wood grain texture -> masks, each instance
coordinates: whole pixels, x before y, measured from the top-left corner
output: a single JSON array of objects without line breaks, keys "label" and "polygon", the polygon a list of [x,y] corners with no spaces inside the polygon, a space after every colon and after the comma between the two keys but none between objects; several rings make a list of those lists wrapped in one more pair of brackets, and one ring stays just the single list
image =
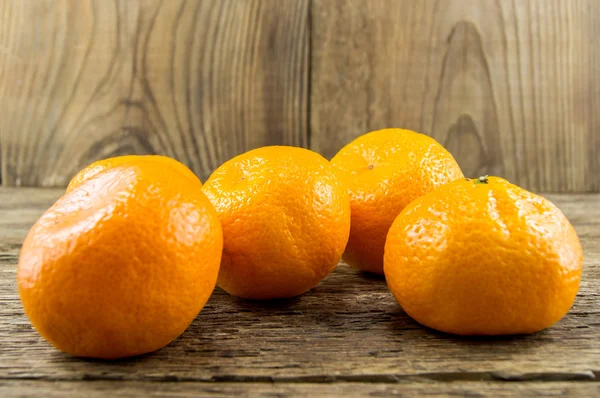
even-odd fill
[{"label": "wood grain texture", "polygon": [[28,381],[0,380],[0,394],[4,397],[18,397],[29,398],[34,394],[48,398],[59,397],[112,397],[150,396],[171,397],[187,397],[191,396],[214,397],[252,396],[257,397],[288,397],[292,396],[313,397],[364,397],[368,396],[377,397],[446,397],[450,396],[467,397],[534,397],[547,396],[570,397],[595,397],[600,395],[600,383],[579,383],[567,382],[545,383],[538,382],[518,383],[470,382],[436,383],[421,382],[383,383],[334,382],[320,383],[246,383],[226,382],[222,383],[176,382],[101,381],[85,382]]},{"label": "wood grain texture", "polygon": [[552,394],[582,396],[595,396],[600,384],[600,295],[597,288],[600,283],[600,195],[547,195],[563,211],[575,226],[584,248],[584,272],[580,291],[574,306],[566,317],[550,329],[533,335],[497,338],[463,338],[450,336],[421,327],[404,313],[390,294],[383,279],[362,274],[343,265],[314,289],[298,298],[266,302],[247,301],[235,298],[217,289],[201,313],[182,336],[160,351],[136,358],[114,362],[81,360],[58,352],[36,334],[24,314],[16,291],[15,274],[20,244],[28,228],[60,194],[63,190],[19,189],[1,188],[0,193],[0,352],[0,396],[26,396],[36,392],[45,396],[66,395],[81,391],[97,396],[109,390],[125,395],[153,391],[158,395],[177,396],[183,395],[314,394],[350,396],[404,394],[409,395],[478,394],[485,396]]},{"label": "wood grain texture", "polygon": [[474,177],[486,174],[502,176],[531,190],[547,192],[598,192],[600,188],[600,37],[600,11],[595,0],[554,1],[540,0],[479,0],[459,1],[437,0],[313,0],[311,34],[311,146],[329,157],[351,139],[365,132],[387,127],[404,127],[429,134],[443,144],[454,154],[466,175]]},{"label": "wood grain texture", "polygon": [[77,171],[94,160],[122,154],[160,153],[177,158],[189,166],[203,179],[222,162],[248,149],[269,144],[307,146],[309,19],[309,0],[222,0],[172,1],[150,0],[102,1],[0,0],[0,146],[3,184],[11,186],[64,186]]},{"label": "wood grain texture", "polygon": [[96,159],[122,154],[160,153],[182,160],[204,180],[213,169],[232,156],[258,146],[276,144],[309,146],[329,157],[351,139],[370,130],[396,125],[428,133],[448,147],[468,175],[496,174],[536,192],[600,192],[600,10],[593,0],[483,0],[456,1],[364,0],[162,0],[100,1],[4,0],[0,2],[0,183],[10,186],[64,186],[78,170]]}]

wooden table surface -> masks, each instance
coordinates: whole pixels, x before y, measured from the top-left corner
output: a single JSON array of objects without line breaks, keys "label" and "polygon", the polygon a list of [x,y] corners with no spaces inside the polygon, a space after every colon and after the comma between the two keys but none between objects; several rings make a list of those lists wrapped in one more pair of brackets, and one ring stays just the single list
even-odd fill
[{"label": "wooden table surface", "polygon": [[343,264],[316,288],[298,298],[266,302],[254,302],[237,299],[218,289],[186,332],[164,349],[149,355],[115,362],[84,360],[71,357],[55,350],[34,331],[23,312],[16,289],[15,274],[21,242],[32,223],[62,193],[58,190],[2,188],[0,197],[0,396],[151,396],[301,395],[322,396],[452,395],[503,396],[553,395],[600,396],[600,195],[546,195],[564,211],[575,227],[583,244],[585,261],[581,288],[574,306],[566,317],[550,329],[533,335],[497,338],[458,338],[421,327],[404,313],[388,291],[384,279],[355,272]]}]

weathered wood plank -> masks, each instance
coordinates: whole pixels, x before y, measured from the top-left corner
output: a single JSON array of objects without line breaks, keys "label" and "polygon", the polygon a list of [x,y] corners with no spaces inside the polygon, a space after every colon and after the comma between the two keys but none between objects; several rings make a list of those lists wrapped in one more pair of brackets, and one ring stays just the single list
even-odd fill
[{"label": "weathered wood plank", "polygon": [[557,1],[535,0],[522,1],[502,0],[496,1],[314,0],[312,7],[311,108],[311,147],[330,157],[351,139],[368,131],[388,127],[404,127],[429,134],[442,143],[454,154],[466,175],[474,177],[486,174],[502,176],[529,189],[544,192],[598,192],[600,188],[600,117],[597,111],[600,99],[600,12],[594,0]]},{"label": "weathered wood plank", "polygon": [[203,179],[222,162],[250,148],[271,144],[307,145],[308,63],[309,42],[308,19],[309,0],[283,0],[264,2],[259,0],[187,1],[79,1],[26,0],[2,2],[0,8],[0,140],[3,184],[13,186],[64,186],[77,171],[94,160],[121,154],[161,153],[177,158],[188,165]]},{"label": "weathered wood plank", "polygon": [[238,383],[232,382],[210,383],[186,382],[182,383],[170,382],[91,381],[83,382],[29,381],[0,380],[0,394],[4,397],[29,397],[33,396],[54,397],[104,397],[108,394],[118,397],[125,396],[150,396],[173,397],[203,396],[210,397],[255,396],[275,396],[279,397],[294,396],[320,397],[325,396],[355,397],[376,396],[416,396],[437,397],[460,396],[495,397],[526,397],[555,396],[592,397],[600,394],[600,383],[584,383],[562,382],[550,383],[536,382],[520,383],[470,382],[436,383],[402,381],[385,383],[333,382],[327,383]]},{"label": "weathered wood plank", "polygon": [[600,234],[599,195],[548,195],[565,213],[575,225],[584,247],[585,265],[582,285],[574,307],[564,319],[552,328],[534,335],[498,338],[458,338],[423,328],[406,316],[388,291],[384,279],[364,275],[342,265],[317,287],[301,297],[282,301],[255,302],[236,299],[218,288],[205,308],[182,336],[164,349],[149,355],[117,362],[87,361],[67,356],[53,349],[38,336],[23,313],[16,290],[15,273],[20,243],[27,229],[62,191],[52,190],[2,188],[0,192],[0,344],[0,380],[12,389],[10,380],[125,380],[134,381],[241,382],[321,383],[333,380],[340,383],[365,382],[382,383],[423,381],[439,383],[515,380],[594,383],[594,387],[576,386],[586,391],[595,388],[600,376],[600,293]]},{"label": "weathered wood plank", "polygon": [[587,267],[580,294],[572,311],[558,324],[546,331],[535,335],[510,338],[467,339],[453,337],[422,328],[404,314],[389,293],[383,280],[373,280],[342,267],[315,289],[300,298],[283,302],[255,303],[238,300],[218,289],[205,308],[184,334],[169,346],[153,354],[119,362],[82,361],[57,352],[35,333],[24,315],[16,294],[14,262],[7,254],[2,257],[0,296],[2,322],[0,326],[0,378],[29,379],[36,378],[65,380],[98,379],[131,380],[168,380],[174,377],[199,381],[242,379],[264,381],[299,381],[322,380],[333,375],[342,379],[363,376],[374,381],[419,376],[436,381],[479,378],[499,374],[509,379],[538,378],[558,381],[567,379],[596,380],[600,377],[600,348],[597,343],[600,336],[599,298],[596,287],[599,277],[597,264]]},{"label": "weathered wood plank", "polygon": [[8,246],[13,247],[13,251],[19,249],[28,231],[36,220],[63,194],[64,190],[56,189],[22,188],[14,189],[16,188],[1,187],[0,192],[0,253],[6,253]]}]

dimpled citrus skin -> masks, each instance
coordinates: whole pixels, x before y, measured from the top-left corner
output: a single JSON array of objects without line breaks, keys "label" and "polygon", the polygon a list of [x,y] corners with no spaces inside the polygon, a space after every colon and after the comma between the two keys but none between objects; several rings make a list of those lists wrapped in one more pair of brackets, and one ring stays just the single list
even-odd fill
[{"label": "dimpled citrus skin", "polygon": [[349,186],[352,219],[350,236],[344,256],[345,263],[362,270],[379,274],[383,274],[383,258],[386,235],[396,216],[413,200],[431,191],[441,185],[462,177],[462,172],[451,154],[432,138],[409,130],[397,129],[385,129],[372,132],[359,137],[340,150],[331,160],[332,165],[338,169]]},{"label": "dimpled citrus skin", "polygon": [[76,356],[110,359],[138,355],[159,349],[180,335],[200,311],[213,291],[217,279],[222,249],[222,235],[217,214],[198,184],[191,183],[189,178],[158,163],[141,159],[133,165],[123,163],[98,172],[73,187],[50,208],[33,226],[23,244],[18,267],[18,287],[25,311],[37,331],[58,349]]},{"label": "dimpled citrus skin", "polygon": [[281,146],[273,146],[256,149],[236,157],[220,166],[204,184],[203,191],[211,201],[219,214],[223,229],[224,243],[223,255],[218,284],[232,295],[252,299],[265,299],[291,297],[301,294],[315,286],[334,269],[340,259],[348,238],[350,223],[350,210],[347,189],[337,177],[328,161],[315,152],[301,148]]},{"label": "dimpled citrus skin", "polygon": [[158,155],[125,155],[101,160],[94,162],[77,173],[70,182],[67,188],[67,192],[80,184],[86,180],[105,170],[121,165],[132,165],[150,162],[156,162],[163,165],[165,170],[175,171],[184,175],[194,184],[201,184],[200,180],[191,170],[181,163],[176,160],[169,157]]},{"label": "dimpled citrus skin", "polygon": [[423,325],[442,331],[462,335],[496,335],[532,333],[553,325],[568,312],[578,291],[582,267],[582,249],[576,233],[567,219],[551,202],[496,177],[489,177],[486,184],[476,180],[460,179],[414,201],[398,216],[389,232],[385,248],[385,276],[390,289],[406,313]]}]

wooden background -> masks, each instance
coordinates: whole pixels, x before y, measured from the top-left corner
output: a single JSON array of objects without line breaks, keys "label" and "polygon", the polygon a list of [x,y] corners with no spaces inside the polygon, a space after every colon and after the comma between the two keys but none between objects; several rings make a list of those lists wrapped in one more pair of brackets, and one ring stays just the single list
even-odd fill
[{"label": "wooden background", "polygon": [[596,0],[215,0],[180,1],[136,0],[108,1],[0,0],[0,153],[1,183],[6,186],[64,186],[78,170],[94,160],[126,153],[161,153],[177,158],[191,167],[203,180],[222,162],[248,149],[275,143],[310,147],[329,158],[350,139],[368,131],[385,127],[405,127],[432,135],[454,154],[467,175],[494,174],[540,192],[600,192],[600,8]]}]

